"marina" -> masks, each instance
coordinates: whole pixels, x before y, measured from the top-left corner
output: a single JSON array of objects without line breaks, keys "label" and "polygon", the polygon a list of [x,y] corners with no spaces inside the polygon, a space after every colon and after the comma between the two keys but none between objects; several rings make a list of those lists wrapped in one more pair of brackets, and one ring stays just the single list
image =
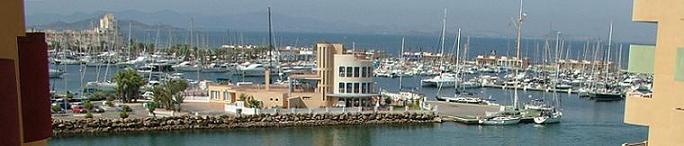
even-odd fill
[{"label": "marina", "polygon": [[[494,127],[517,130],[521,127],[561,128],[594,119],[575,115],[587,105],[619,107],[611,110],[623,110],[625,96],[637,93],[647,95],[651,92],[652,77],[647,74],[632,73],[622,68],[623,60],[612,60],[612,22],[608,44],[596,41],[594,48],[592,40],[585,41],[583,53],[576,51],[571,54],[560,33],[556,31],[555,46],[549,44],[550,40],[535,40],[544,43],[544,52],[533,57],[521,53],[531,48],[522,46],[522,27],[525,17],[521,0],[519,14],[516,19],[517,35],[514,48],[515,53],[497,54],[492,50],[488,54],[486,50],[472,51],[470,37],[462,39],[461,27],[453,40],[453,47],[448,47],[452,42],[447,36],[447,9],[444,9],[439,46],[432,52],[407,52],[405,37],[401,38],[401,51],[395,56],[380,50],[356,48],[354,41],[351,48],[342,43],[315,42],[313,47],[275,46],[271,29],[271,14],[268,8],[268,45],[223,44],[219,47],[211,47],[208,38],[196,39],[209,36],[194,36],[194,20],[190,19],[189,44],[168,45],[164,48],[158,46],[157,37],[154,42],[135,42],[129,25],[128,42],[118,41],[118,30],[107,30],[103,33],[114,33],[112,41],[95,45],[74,44],[69,39],[99,39],[100,35],[80,35],[76,38],[66,36],[51,38],[49,54],[51,86],[53,95],[53,114],[64,116],[65,111],[72,110],[66,117],[82,114],[80,105],[86,102],[102,100],[100,94],[109,94],[123,90],[118,81],[130,82],[122,78],[126,76],[141,78],[141,86],[133,92],[121,93],[123,103],[115,103],[118,111],[126,104],[136,104],[137,100],[143,101],[144,108],[161,103],[167,107],[159,112],[164,117],[174,117],[180,115],[200,116],[200,112],[186,107],[181,111],[183,102],[219,104],[220,108],[206,110],[201,113],[241,118],[245,116],[276,116],[280,114],[309,114],[321,112],[325,115],[335,113],[342,117],[351,114],[369,112],[375,113],[402,112],[409,115],[415,112],[439,115],[434,119],[420,119],[421,125],[450,126]],[[157,117],[153,106],[147,115],[143,113],[132,113],[133,118]],[[614,121],[609,121],[617,129],[640,130]],[[105,15],[101,22],[114,21],[113,15]],[[101,29],[112,28],[101,25],[93,30],[97,33],[102,33]],[[171,87],[171,83],[183,84],[179,91]],[[120,118],[128,118],[128,113],[124,109]],[[97,115],[104,119],[115,118],[107,115]],[[168,94],[173,101],[161,99]],[[107,98],[102,104],[111,103],[111,99]],[[592,125],[601,128],[610,128],[603,125]],[[349,125],[366,125],[361,122]],[[162,126],[150,128],[166,129]],[[402,119],[392,119],[399,123]],[[363,114],[360,119],[366,120]],[[256,120],[263,122],[268,119]]]}]

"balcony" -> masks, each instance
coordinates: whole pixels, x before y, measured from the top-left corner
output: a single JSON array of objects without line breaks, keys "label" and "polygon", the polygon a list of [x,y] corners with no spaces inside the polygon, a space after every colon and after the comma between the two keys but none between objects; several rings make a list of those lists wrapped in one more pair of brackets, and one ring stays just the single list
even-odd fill
[{"label": "balcony", "polygon": [[652,117],[651,111],[651,107],[653,103],[653,100],[650,95],[646,96],[647,95],[635,94],[627,94],[625,106],[625,113],[624,122],[628,124],[636,125],[641,126],[648,126],[649,121]]}]

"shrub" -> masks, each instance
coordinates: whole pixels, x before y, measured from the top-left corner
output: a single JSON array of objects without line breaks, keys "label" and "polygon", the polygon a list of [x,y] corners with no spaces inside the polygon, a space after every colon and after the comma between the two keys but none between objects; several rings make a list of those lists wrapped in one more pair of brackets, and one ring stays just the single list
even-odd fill
[{"label": "shrub", "polygon": [[62,108],[58,105],[53,105],[51,108],[52,111],[54,112],[58,112],[62,110]]},{"label": "shrub", "polygon": [[86,101],[83,106],[84,106],[84,108],[88,110],[92,110],[94,106],[93,105],[90,101]]},{"label": "shrub", "polygon": [[86,112],[85,118],[90,119],[94,118],[93,117],[93,116],[89,111],[87,114]]},{"label": "shrub", "polygon": [[105,100],[105,105],[109,106],[110,107],[114,107],[114,105],[113,100],[109,100],[109,98],[106,102]]},{"label": "shrub", "polygon": [[122,111],[126,112],[130,112],[133,110],[127,105],[123,105],[122,107]]},{"label": "shrub", "polygon": [[120,112],[119,116],[121,117],[119,118],[125,119],[129,117],[128,112],[124,111],[122,112]]}]

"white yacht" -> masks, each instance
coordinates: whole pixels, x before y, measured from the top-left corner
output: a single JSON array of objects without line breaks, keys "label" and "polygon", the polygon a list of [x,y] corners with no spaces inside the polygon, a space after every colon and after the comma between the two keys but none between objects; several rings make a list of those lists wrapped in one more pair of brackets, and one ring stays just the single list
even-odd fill
[{"label": "white yacht", "polygon": [[215,63],[212,63],[204,67],[200,70],[201,72],[212,73],[219,73],[228,72],[229,70],[228,66],[224,64],[225,65],[219,65]]},{"label": "white yacht", "polygon": [[[246,65],[241,65],[237,67],[238,74],[239,74],[246,77],[255,77],[264,76],[265,70],[266,69],[264,65],[262,64],[250,64]],[[277,70],[273,69],[271,71],[271,75],[278,75],[274,73]]]},{"label": "white yacht", "polygon": [[425,79],[421,80],[421,86],[426,87],[443,87],[441,88],[448,87],[446,88],[454,87],[457,79],[455,74],[445,73],[443,73],[438,76],[432,77],[434,78]]},{"label": "white yacht", "polygon": [[86,85],[83,90],[87,93],[93,93],[96,91],[115,91],[116,85],[118,84],[111,82],[105,82],[99,81],[95,81],[93,82],[87,82]]},{"label": "white yacht", "polygon": [[49,78],[60,78],[64,73],[65,72],[60,70],[54,69],[49,69]]},{"label": "white yacht", "polygon": [[176,65],[173,65],[172,68],[174,68],[175,71],[180,72],[195,72],[199,70],[199,69],[198,65],[193,65],[193,63],[188,61],[184,61],[186,62],[182,62]]},{"label": "white yacht", "polygon": [[542,116],[536,117],[533,119],[536,124],[547,124],[560,123],[560,120],[562,116],[562,114],[563,113],[554,111],[555,112],[546,113],[542,113]]}]

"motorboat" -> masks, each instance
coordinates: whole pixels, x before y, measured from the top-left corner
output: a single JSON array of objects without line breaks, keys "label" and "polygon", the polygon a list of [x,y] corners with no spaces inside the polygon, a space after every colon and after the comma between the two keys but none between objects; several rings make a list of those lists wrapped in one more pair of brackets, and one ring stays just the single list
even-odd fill
[{"label": "motorboat", "polygon": [[455,74],[443,73],[438,76],[432,77],[434,78],[425,79],[421,80],[421,86],[426,87],[454,87],[457,79]]},{"label": "motorboat", "polygon": [[597,101],[616,101],[621,100],[624,98],[624,94],[621,93],[616,91],[612,91],[602,90],[603,91],[591,92],[588,95],[588,96],[593,99]]},{"label": "motorboat", "polygon": [[83,87],[84,93],[93,93],[99,91],[115,91],[117,84],[112,82],[94,81],[96,82],[87,82],[84,88]]},{"label": "motorboat", "polygon": [[225,65],[220,65],[213,63],[206,66],[207,67],[202,68],[200,72],[211,73],[219,73],[228,72],[229,70],[228,66],[224,64]]},{"label": "motorboat", "polygon": [[184,61],[186,62],[182,62],[176,65],[173,65],[172,67],[175,71],[180,72],[195,72],[199,70],[199,66],[197,65],[193,65],[193,63],[188,61]]},{"label": "motorboat", "polygon": [[60,70],[54,69],[49,69],[49,78],[60,78],[64,73],[65,72]]},{"label": "motorboat", "polygon": [[[257,77],[264,76],[266,68],[265,67],[263,64],[250,64],[246,65],[241,65],[237,67],[238,74],[247,77]],[[278,74],[275,74],[275,70],[271,70],[271,75],[274,76]]]},{"label": "motorboat", "polygon": [[548,112],[544,111],[545,112],[542,112],[541,116],[537,117],[534,117],[533,119],[536,124],[549,124],[560,123],[561,117],[562,117],[562,113],[557,111],[552,111]]}]

